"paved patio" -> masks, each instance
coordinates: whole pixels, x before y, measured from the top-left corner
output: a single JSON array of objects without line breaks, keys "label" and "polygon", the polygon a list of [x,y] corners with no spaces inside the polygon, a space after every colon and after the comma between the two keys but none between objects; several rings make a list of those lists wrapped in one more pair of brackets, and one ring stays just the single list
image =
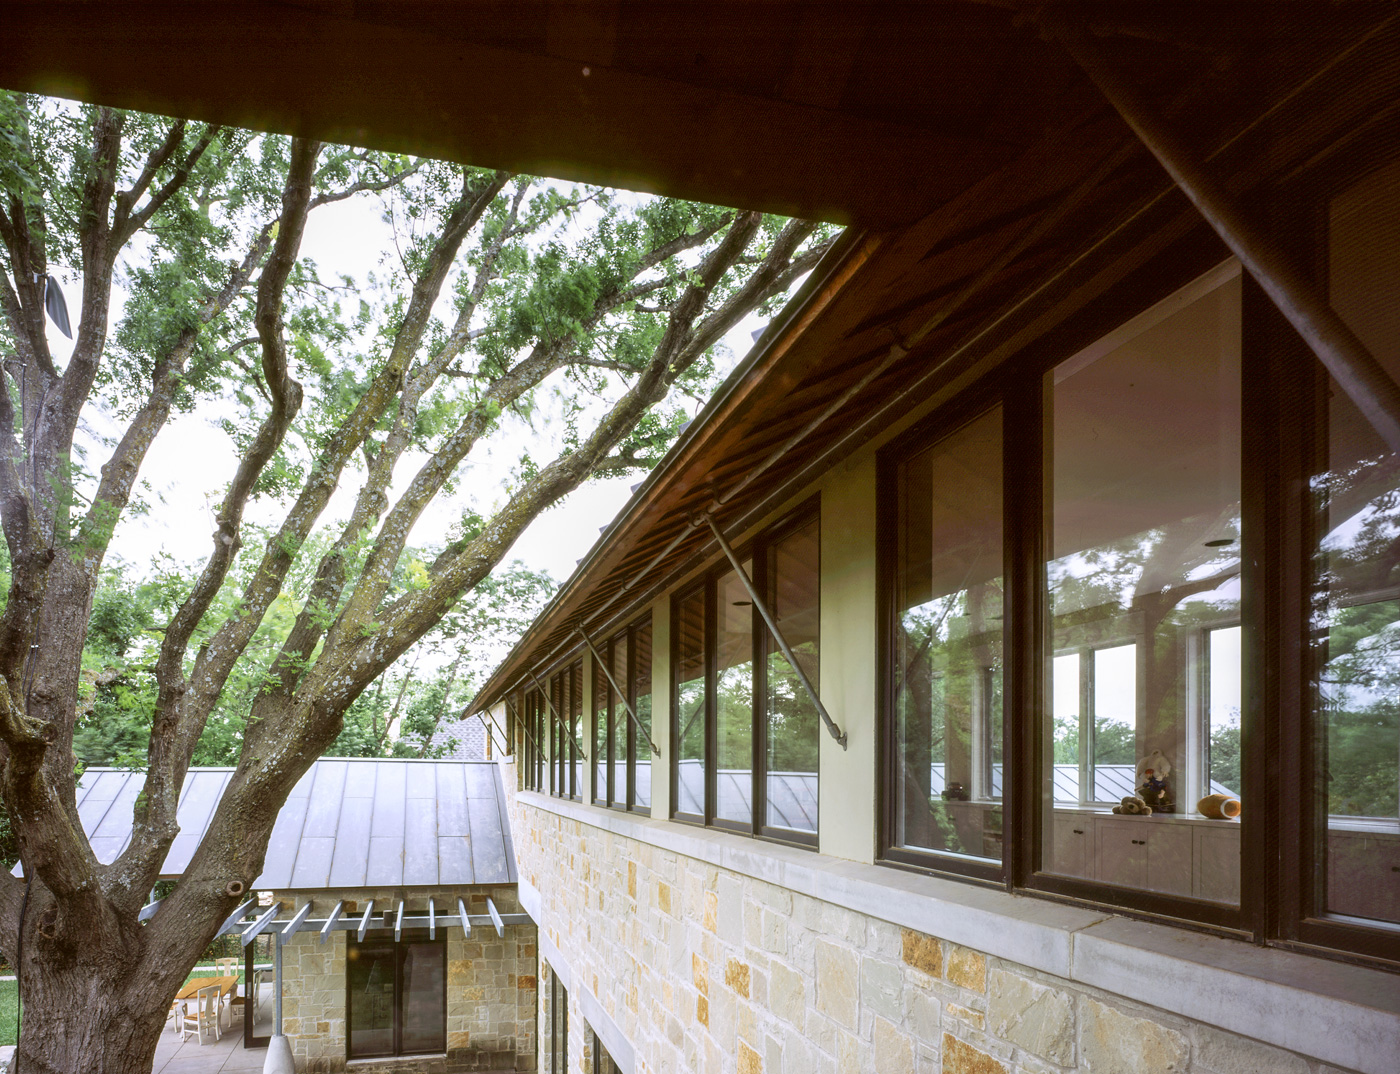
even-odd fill
[{"label": "paved patio", "polygon": [[[164,1030],[156,1050],[152,1074],[217,1074],[223,1072],[242,1074],[262,1071],[267,1049],[244,1049],[243,1044],[242,1019],[238,1018],[232,1028],[225,1031],[219,1041],[200,1045],[196,1036],[182,1042],[178,1033]],[[265,1031],[267,1027],[264,1022],[260,1029]]]}]

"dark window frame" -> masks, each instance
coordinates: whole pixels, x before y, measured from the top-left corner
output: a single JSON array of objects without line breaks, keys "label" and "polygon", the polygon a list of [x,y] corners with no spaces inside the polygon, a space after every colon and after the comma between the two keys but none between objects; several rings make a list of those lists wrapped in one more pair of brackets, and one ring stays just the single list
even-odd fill
[{"label": "dark window frame", "polygon": [[551,1069],[561,1074],[568,1070],[568,999],[567,990],[563,985],[558,976],[551,967],[550,976],[550,1047]]},{"label": "dark window frame", "polygon": [[[1400,927],[1320,912],[1321,882],[1304,880],[1325,876],[1326,846],[1313,791],[1319,763],[1314,709],[1310,701],[1316,670],[1289,653],[1308,652],[1314,507],[1308,489],[1319,441],[1327,436],[1322,408],[1327,378],[1315,356],[1246,272],[1241,287],[1241,377],[1255,389],[1244,393],[1241,418],[1241,524],[1249,552],[1242,559],[1240,626],[1243,671],[1240,792],[1250,806],[1241,814],[1240,903],[1235,907],[1040,872],[1045,804],[1035,785],[1045,759],[1039,718],[1048,708],[1041,668],[1051,649],[1043,590],[1047,511],[1042,433],[1046,400],[1040,380],[1046,371],[1131,318],[1120,311],[1145,311],[1199,277],[1224,255],[1200,226],[1084,309],[1077,311],[987,376],[933,411],[877,452],[880,659],[878,861],[890,866],[990,883],[1029,894],[1110,908],[1116,912],[1395,971],[1400,965]],[[1004,861],[993,870],[893,845],[893,659],[895,460],[949,434],[997,400],[1004,406],[1003,492],[1006,559]],[[1327,209],[1330,197],[1367,172],[1393,162],[1395,150],[1359,142],[1328,163],[1327,182],[1305,172],[1290,178],[1291,188],[1270,190],[1268,203],[1279,233],[1288,235],[1294,257],[1325,284]]]},{"label": "dark window frame", "polygon": [[[347,967],[345,988],[346,1054],[347,1060],[382,1059],[441,1054],[446,1051],[447,1035],[447,966],[446,937],[430,938],[426,929],[404,930],[397,941],[390,929],[371,929],[366,932],[364,943],[385,944],[392,948],[394,969],[393,1036],[394,1044],[393,1051],[371,1055],[351,1055],[351,1046],[353,1038],[352,1006],[350,1000],[350,974]],[[422,1051],[406,1052],[402,1050],[403,996],[401,976],[404,952],[409,944],[438,946],[442,949],[443,985],[441,997],[443,1033],[443,1049],[426,1049]],[[362,942],[347,935],[347,964],[351,948],[359,946]]]},{"label": "dark window frame", "polygon": [[[711,827],[774,842],[811,849],[818,848],[819,830],[810,832],[768,825],[762,820],[766,815],[767,738],[767,659],[779,649],[756,607],[751,609],[753,662],[751,731],[752,761],[751,815],[748,823],[716,817],[718,736],[717,656],[717,581],[734,571],[727,559],[718,560],[701,577],[673,595],[670,604],[671,627],[670,682],[672,743],[681,741],[678,669],[680,605],[700,592],[704,610],[704,663],[705,698],[703,708],[705,754],[703,759],[705,799],[703,816],[679,810],[679,749],[672,749],[670,820]],[[810,496],[734,552],[740,562],[749,561],[755,587],[772,605],[774,580],[767,562],[770,548],[815,521],[820,536],[821,516],[820,493]],[[816,568],[820,580],[820,540]],[[818,584],[818,616],[820,622],[820,588]],[[826,728],[818,726],[818,742]],[[818,798],[820,802],[820,774],[818,770]]]}]

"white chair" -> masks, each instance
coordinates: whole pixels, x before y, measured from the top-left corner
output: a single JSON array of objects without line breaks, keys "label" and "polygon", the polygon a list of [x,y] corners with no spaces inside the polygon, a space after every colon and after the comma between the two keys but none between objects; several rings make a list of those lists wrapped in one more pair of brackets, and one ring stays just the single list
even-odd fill
[{"label": "white chair", "polygon": [[221,1036],[220,1017],[220,986],[214,985],[198,989],[196,995],[184,1001],[183,1010],[179,1018],[182,1041],[196,1034],[200,1045],[219,1040]]}]

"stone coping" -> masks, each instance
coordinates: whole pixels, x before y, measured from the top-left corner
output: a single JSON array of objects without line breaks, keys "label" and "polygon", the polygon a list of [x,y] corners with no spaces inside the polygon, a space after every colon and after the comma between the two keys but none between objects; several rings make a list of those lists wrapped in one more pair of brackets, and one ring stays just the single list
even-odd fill
[{"label": "stone coping", "polygon": [[[1104,990],[1162,1010],[1368,1074],[1393,1074],[1400,1049],[1400,977],[1377,970],[1128,918],[1101,911],[874,864],[851,861],[717,830],[618,812],[523,790],[516,802],[900,926],[921,931],[1054,976]],[[521,881],[522,901],[538,896]]]}]

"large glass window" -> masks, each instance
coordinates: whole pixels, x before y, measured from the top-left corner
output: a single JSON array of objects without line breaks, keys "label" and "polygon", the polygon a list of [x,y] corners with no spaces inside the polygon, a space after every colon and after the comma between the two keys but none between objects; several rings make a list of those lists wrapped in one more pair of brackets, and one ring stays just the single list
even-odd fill
[{"label": "large glass window", "polygon": [[[1194,813],[1215,771],[1225,772],[1231,745],[1238,764],[1240,656],[1241,463],[1240,285],[1237,272],[1226,268],[1189,287],[1052,370],[1046,377],[1046,479],[1050,550],[1044,576],[1049,617],[1042,787],[1044,870],[1132,888],[1223,902],[1238,901],[1238,825]],[[1153,806],[1154,818],[1111,815],[1111,806],[1140,795]]]},{"label": "large glass window", "polygon": [[549,704],[545,715],[549,726],[551,793],[558,797],[580,798],[583,793],[583,780],[580,719],[582,711],[582,661],[578,660],[559,670],[548,678]]},{"label": "large glass window", "polygon": [[446,972],[445,941],[406,937],[397,943],[390,938],[347,942],[347,1026],[349,1058],[362,1058],[439,1053],[446,1051]]},{"label": "large glass window", "polygon": [[[765,629],[761,633],[767,653],[764,663],[765,823],[767,828],[807,832],[817,831],[819,736],[821,732],[817,710],[790,663]],[[819,649],[820,529],[815,518],[802,522],[793,531],[772,541],[768,546],[766,572],[770,608],[802,672],[813,685],[819,681]]]},{"label": "large glass window", "polygon": [[[810,844],[817,830],[819,716],[810,696],[764,623],[743,579],[734,569],[720,569],[673,603],[676,766],[674,816]],[[759,537],[741,567],[756,590],[765,594],[768,608],[808,680],[815,686],[819,670],[819,525],[815,511],[805,509]]]},{"label": "large glass window", "polygon": [[701,587],[679,597],[675,604],[673,633],[675,647],[672,665],[675,682],[675,727],[673,735],[676,761],[674,813],[698,819],[705,818],[706,715],[708,708],[708,695],[705,588]]},{"label": "large glass window", "polygon": [[[597,659],[592,660],[594,708],[594,802],[619,808],[650,810],[650,743],[637,730],[638,721],[650,732],[651,623],[648,617],[620,631],[599,648],[599,653],[607,663],[607,675]],[[618,688],[626,692],[626,696],[619,695]]]},{"label": "large glass window", "polygon": [[893,783],[896,788],[893,844],[917,851],[999,860],[1002,849],[1003,734],[1001,713],[1003,642],[1002,418],[998,407],[898,466],[899,540],[896,586]]},{"label": "large glass window", "polygon": [[[1312,608],[1315,786],[1312,793],[1317,889],[1309,899],[1313,912],[1398,923],[1400,916],[1400,461],[1336,383],[1326,378],[1322,413],[1327,433],[1312,483],[1317,505],[1314,548],[1316,593]],[[1388,373],[1400,379],[1400,197],[1400,162],[1364,177],[1331,202],[1329,226],[1329,279],[1331,303]]]},{"label": "large glass window", "polygon": [[551,971],[549,975],[550,982],[549,997],[549,1031],[548,1046],[551,1063],[549,1069],[556,1074],[568,1074],[568,999],[567,992],[557,975]]}]

